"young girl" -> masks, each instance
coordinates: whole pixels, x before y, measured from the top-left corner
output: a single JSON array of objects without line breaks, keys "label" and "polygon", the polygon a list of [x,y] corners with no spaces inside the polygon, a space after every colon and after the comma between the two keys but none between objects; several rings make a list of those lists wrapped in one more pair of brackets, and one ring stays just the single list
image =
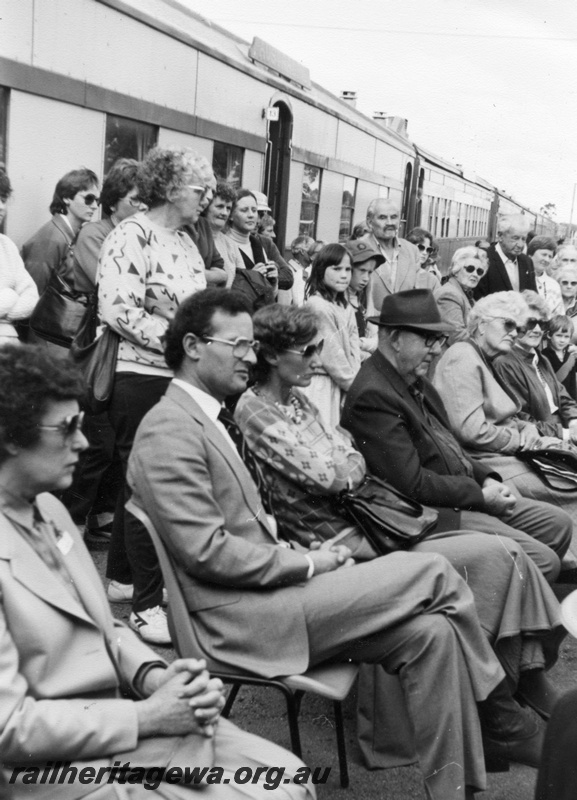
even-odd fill
[{"label": "young girl", "polygon": [[347,294],[347,299],[353,308],[360,340],[361,359],[365,360],[377,347],[377,334],[370,335],[366,321],[367,311],[367,288],[374,269],[384,262],[384,258],[379,252],[374,250],[364,242],[348,241],[345,246],[352,260],[352,275]]},{"label": "young girl", "polygon": [[557,378],[565,387],[572,398],[577,401],[577,346],[570,344],[573,331],[572,319],[564,315],[556,315],[550,320],[548,335],[549,345],[543,349],[543,355],[547,357],[556,373]]},{"label": "young girl", "polygon": [[346,249],[341,244],[328,244],[315,256],[306,286],[306,305],[316,312],[319,324],[319,332],[324,341],[320,366],[315,368],[310,385],[304,391],[319,410],[326,424],[334,429],[339,423],[343,395],[349,388],[360,367],[361,362],[359,337],[354,311],[346,297],[352,274],[352,260]]}]

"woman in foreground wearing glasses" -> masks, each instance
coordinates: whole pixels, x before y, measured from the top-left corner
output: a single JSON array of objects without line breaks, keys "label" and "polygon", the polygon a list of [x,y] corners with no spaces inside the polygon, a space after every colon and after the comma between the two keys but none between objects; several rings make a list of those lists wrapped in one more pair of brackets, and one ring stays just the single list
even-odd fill
[{"label": "woman in foreground wearing glasses", "polygon": [[84,167],[67,173],[57,182],[50,208],[52,218],[46,223],[23,245],[21,253],[26,267],[36,283],[40,295],[47,285],[53,270],[57,271],[70,286],[74,286],[71,250],[72,246],[82,225],[91,220],[97,211],[100,200],[98,178],[94,172]]},{"label": "woman in foreground wearing glasses", "polygon": [[[297,548],[307,549],[335,540],[348,545],[357,561],[375,558],[375,553],[361,531],[339,515],[333,499],[341,490],[361,484],[366,472],[364,459],[343,429],[330,429],[302,391],[310,382],[323,347],[318,320],[311,309],[273,305],[257,311],[253,318],[255,339],[260,343],[255,370],[256,383],[240,397],[234,415],[249,447],[260,463],[281,537]],[[557,602],[539,570],[516,542],[508,539],[505,543],[487,533],[454,532],[433,534],[412,549],[416,552],[430,552],[443,554],[465,578],[475,597],[477,613],[494,649],[509,677],[512,687],[517,687],[522,673],[538,664],[539,679],[547,686],[542,670],[553,663],[560,639]],[[509,757],[536,766],[534,743],[528,727],[527,740]],[[373,667],[367,667],[364,677],[371,677]],[[502,558],[504,546],[512,558]],[[520,569],[524,580],[518,579]]]},{"label": "woman in foreground wearing glasses", "polygon": [[449,346],[456,342],[468,339],[467,324],[470,311],[474,303],[473,291],[487,270],[482,251],[475,247],[469,246],[457,249],[453,256],[449,272],[449,278],[435,298],[444,321],[449,322],[455,330],[449,335],[448,342]]},{"label": "woman in foreground wearing glasses", "polygon": [[453,431],[471,456],[492,467],[519,496],[555,503],[577,520],[577,500],[572,500],[572,495],[548,488],[526,463],[515,457],[519,451],[562,445],[562,439],[557,436],[542,435],[535,423],[521,417],[521,403],[511,388],[497,376],[492,367],[493,360],[510,352],[517,338],[525,335],[533,324],[533,316],[522,294],[509,291],[490,294],[476,302],[470,313],[468,323],[469,341],[456,342],[441,357],[434,376],[434,383],[443,400]]},{"label": "woman in foreground wearing glasses", "polygon": [[[162,339],[179,303],[190,295],[206,287],[204,263],[196,246],[188,235],[181,230],[183,225],[197,217],[199,207],[214,179],[211,167],[206,159],[188,148],[156,147],[149,151],[139,168],[136,178],[137,194],[148,207],[147,211],[134,214],[118,224],[104,241],[99,260],[99,311],[102,321],[116,331],[120,338],[114,388],[108,412],[125,472],[137,427],[145,414],[163,395],[172,375],[164,361]],[[133,601],[133,611],[128,622],[147,641],[158,644],[170,642],[165,613],[161,608],[162,594],[162,577],[151,540],[142,527],[124,511],[125,490],[120,491],[113,525],[107,573],[112,582],[109,592],[110,599],[123,602]]]}]

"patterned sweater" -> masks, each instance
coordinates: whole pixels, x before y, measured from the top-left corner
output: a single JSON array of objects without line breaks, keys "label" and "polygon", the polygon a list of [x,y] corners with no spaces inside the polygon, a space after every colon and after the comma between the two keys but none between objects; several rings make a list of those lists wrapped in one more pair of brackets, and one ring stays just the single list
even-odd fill
[{"label": "patterned sweater", "polygon": [[101,249],[99,261],[99,312],[101,319],[121,336],[117,370],[153,374],[170,374],[163,357],[163,338],[179,304],[188,296],[206,287],[206,281],[204,264],[197,248],[188,235],[180,231],[171,231],[150,221],[145,212],[139,212],[120,223],[107,237]]}]

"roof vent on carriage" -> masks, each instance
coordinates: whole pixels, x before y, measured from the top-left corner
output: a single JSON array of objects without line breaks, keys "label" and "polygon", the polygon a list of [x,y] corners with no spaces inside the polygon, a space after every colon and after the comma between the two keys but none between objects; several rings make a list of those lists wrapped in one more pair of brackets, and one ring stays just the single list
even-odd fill
[{"label": "roof vent on carriage", "polygon": [[357,102],[357,92],[349,90],[343,90],[341,93],[340,99],[346,102],[354,108],[356,108]]},{"label": "roof vent on carriage", "polygon": [[388,114],[387,112],[381,111],[375,111],[372,116],[373,120],[375,121],[383,127],[387,128],[394,131],[403,137],[408,138],[408,120],[402,117]]}]

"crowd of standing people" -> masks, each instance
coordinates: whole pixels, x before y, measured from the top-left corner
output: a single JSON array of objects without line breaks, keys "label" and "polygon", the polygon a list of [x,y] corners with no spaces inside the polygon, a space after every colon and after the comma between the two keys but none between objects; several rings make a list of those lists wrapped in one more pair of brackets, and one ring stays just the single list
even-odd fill
[{"label": "crowd of standing people", "polygon": [[[486,787],[486,767],[504,768],[510,760],[538,767],[546,725],[558,697],[547,677],[565,633],[551,584],[577,581],[577,560],[570,549],[577,515],[575,495],[554,490],[530,469],[523,454],[549,448],[570,452],[577,446],[576,356],[577,249],[529,234],[523,216],[502,217],[495,242],[460,247],[445,270],[432,234],[420,227],[400,237],[400,209],[391,199],[374,199],[348,241],[324,244],[302,234],[292,242],[288,262],[277,249],[267,198],[259,192],[217,182],[208,160],[187,148],[154,147],[141,162],[121,158],[100,183],[94,171],[77,168],[57,182],[50,219],[21,249],[0,235],[3,268],[0,292],[0,370],[6,397],[0,402],[0,517],[12,549],[0,554],[0,583],[6,602],[6,645],[15,656],[1,690],[11,705],[0,732],[3,757],[9,763],[38,765],[48,758],[67,758],[66,731],[81,762],[137,750],[150,738],[163,759],[168,735],[215,739],[223,686],[209,677],[206,667],[239,667],[262,677],[299,673],[326,661],[351,660],[364,664],[359,691],[364,705],[375,675],[393,676],[388,689],[403,705],[429,798],[467,800]],[[438,513],[435,530],[408,550],[383,555],[336,502],[341,492],[362,486],[371,475]],[[83,415],[81,373],[67,354],[76,334],[58,311],[64,298],[79,311],[97,307],[99,336],[114,335],[113,384],[106,411]],[[168,669],[142,643],[171,644],[162,574],[152,539],[142,524],[124,508],[129,497],[147,512],[173,559],[205,661],[179,659]],[[107,645],[89,639],[95,663],[68,688],[59,676],[45,686],[36,666],[36,648],[17,631],[21,602],[28,602],[26,630],[54,623],[58,636],[43,651],[72,649],[77,671],[87,658],[78,642],[81,625],[97,620]],[[1,561],[24,547],[44,561],[73,623],[62,625],[21,593]],[[132,605],[128,624],[139,637],[115,638],[109,610],[93,604],[101,588],[68,515],[83,533],[86,545],[107,549],[107,600]],[[77,709],[65,705],[69,696],[121,704],[99,710],[83,745]],[[233,763],[239,747],[257,747],[220,721],[218,728],[223,763]],[[55,736],[53,746],[25,734],[35,719]],[[12,190],[5,171],[0,174],[0,215]],[[294,772],[299,762],[263,748],[262,764],[283,758]],[[371,722],[377,739],[384,696],[375,703]],[[286,797],[314,797],[313,787],[290,787]],[[118,697],[125,682],[143,705]]]}]

